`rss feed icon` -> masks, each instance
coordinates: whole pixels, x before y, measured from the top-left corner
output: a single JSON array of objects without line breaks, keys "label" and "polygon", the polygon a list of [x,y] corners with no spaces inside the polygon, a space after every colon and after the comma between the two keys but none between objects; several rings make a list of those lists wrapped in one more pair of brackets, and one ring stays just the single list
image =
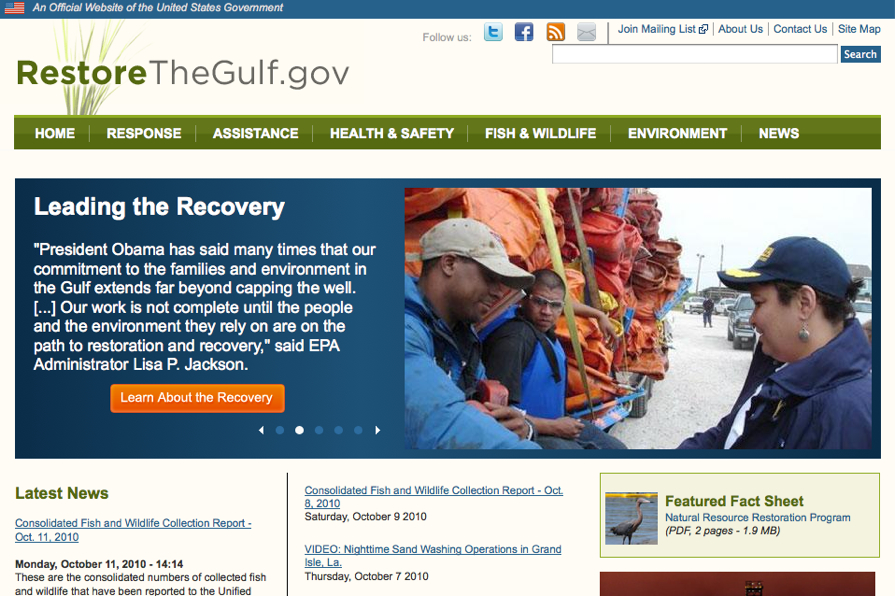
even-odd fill
[{"label": "rss feed icon", "polygon": [[547,28],[547,41],[565,41],[565,23],[548,23]]}]

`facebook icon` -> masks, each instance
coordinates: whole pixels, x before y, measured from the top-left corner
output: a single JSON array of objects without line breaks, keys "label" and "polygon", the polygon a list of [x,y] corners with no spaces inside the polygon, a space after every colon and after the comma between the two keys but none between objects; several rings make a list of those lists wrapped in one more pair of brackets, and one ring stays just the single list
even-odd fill
[{"label": "facebook icon", "polygon": [[484,36],[486,41],[501,41],[503,36],[503,30],[502,23],[498,22],[485,22],[485,32]]},{"label": "facebook icon", "polygon": [[533,37],[533,22],[517,22],[515,25],[515,41],[532,41]]}]

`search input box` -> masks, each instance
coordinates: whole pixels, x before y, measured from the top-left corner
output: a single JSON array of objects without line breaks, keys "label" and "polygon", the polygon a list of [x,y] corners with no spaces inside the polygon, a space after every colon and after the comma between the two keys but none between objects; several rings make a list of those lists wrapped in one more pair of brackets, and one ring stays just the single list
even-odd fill
[{"label": "search input box", "polygon": [[706,44],[690,45],[668,44],[578,45],[556,44],[553,48],[553,64],[834,64],[838,63],[838,44],[755,44]]}]

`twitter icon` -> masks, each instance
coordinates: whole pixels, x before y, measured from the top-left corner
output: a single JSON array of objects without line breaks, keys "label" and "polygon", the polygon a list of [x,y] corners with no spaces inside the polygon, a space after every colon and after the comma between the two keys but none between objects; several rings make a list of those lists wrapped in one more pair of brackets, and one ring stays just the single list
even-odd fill
[{"label": "twitter icon", "polygon": [[484,37],[485,41],[501,41],[503,37],[503,26],[501,22],[486,22],[484,25]]}]

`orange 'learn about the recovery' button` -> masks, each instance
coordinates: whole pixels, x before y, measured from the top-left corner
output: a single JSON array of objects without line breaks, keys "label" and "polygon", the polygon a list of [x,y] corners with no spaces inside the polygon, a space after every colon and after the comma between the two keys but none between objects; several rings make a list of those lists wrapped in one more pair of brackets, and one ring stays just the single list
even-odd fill
[{"label": "orange 'learn about the recovery' button", "polygon": [[285,385],[268,384],[117,384],[111,386],[110,396],[111,412],[116,413],[283,413],[285,409]]}]

